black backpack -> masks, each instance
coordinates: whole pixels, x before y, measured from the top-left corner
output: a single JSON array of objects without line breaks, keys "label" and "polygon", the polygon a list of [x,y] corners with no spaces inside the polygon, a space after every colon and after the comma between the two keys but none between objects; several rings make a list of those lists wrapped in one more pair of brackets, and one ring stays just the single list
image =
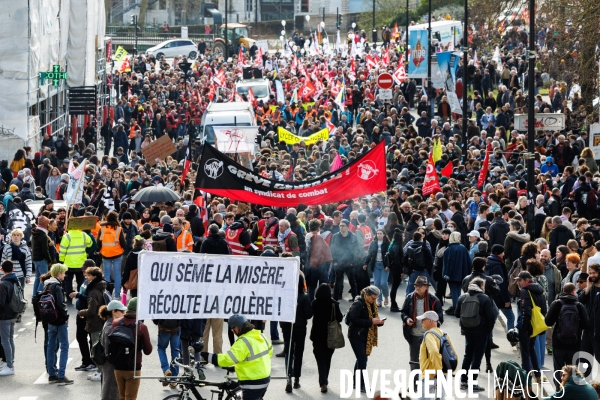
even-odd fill
[{"label": "black backpack", "polygon": [[135,336],[134,329],[137,329],[137,323],[133,325],[125,325],[122,318],[117,325],[108,336],[109,344],[107,349],[105,349],[106,355],[106,360],[112,364],[116,370],[134,370],[135,342]]},{"label": "black backpack", "polygon": [[563,300],[559,300],[562,306],[559,315],[558,321],[557,338],[566,344],[572,344],[576,343],[580,335],[579,324],[579,315],[577,306],[578,302],[571,304],[566,304]]},{"label": "black backpack", "polygon": [[461,306],[460,321],[463,327],[468,328],[475,328],[479,326],[481,322],[480,309],[480,304],[479,299],[477,294],[474,295],[468,294],[464,300]]},{"label": "black backpack", "polygon": [[55,299],[51,292],[50,287],[38,292],[33,299],[34,308],[34,312],[37,321],[44,323],[50,323],[55,322],[58,318],[58,311],[57,311]]},{"label": "black backpack", "polygon": [[423,252],[423,245],[415,247],[411,246],[407,246],[408,267],[412,269],[416,268],[421,269],[425,267],[425,258]]}]

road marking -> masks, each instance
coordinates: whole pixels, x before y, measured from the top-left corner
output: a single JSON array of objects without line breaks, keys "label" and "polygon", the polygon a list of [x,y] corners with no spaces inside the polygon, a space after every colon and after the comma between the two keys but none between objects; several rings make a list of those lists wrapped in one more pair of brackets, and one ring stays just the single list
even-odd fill
[{"label": "road marking", "polygon": [[75,341],[71,342],[69,348],[79,348],[79,346],[77,340],[73,340]]},{"label": "road marking", "polygon": [[15,334],[14,333],[13,338],[16,338],[20,335],[16,334]]},{"label": "road marking", "polygon": [[21,328],[17,330],[19,331],[17,332],[22,332],[27,328]]},{"label": "road marking", "polygon": [[[48,384],[48,374],[49,373],[45,372],[33,383],[36,384]],[[73,358],[68,358],[67,361],[66,365],[68,366],[70,362],[71,362]]]},{"label": "road marking", "polygon": [[32,325],[33,322],[27,322],[25,325],[27,326]]},{"label": "road marking", "polygon": [[30,396],[26,397],[21,397],[17,400],[37,400],[38,398],[38,396]]}]

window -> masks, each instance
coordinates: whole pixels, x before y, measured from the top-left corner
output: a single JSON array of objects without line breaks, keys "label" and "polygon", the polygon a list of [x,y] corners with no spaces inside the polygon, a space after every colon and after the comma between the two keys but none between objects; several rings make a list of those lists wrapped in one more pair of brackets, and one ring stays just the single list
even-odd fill
[{"label": "window", "polygon": [[248,12],[252,12],[253,10],[253,2],[257,0],[245,0],[245,11]]},{"label": "window", "polygon": [[300,0],[301,5],[301,9],[300,12],[304,12],[308,13],[309,11],[309,0]]},{"label": "window", "polygon": [[158,9],[161,10],[165,10],[167,7],[167,0],[159,0],[158,5]]}]

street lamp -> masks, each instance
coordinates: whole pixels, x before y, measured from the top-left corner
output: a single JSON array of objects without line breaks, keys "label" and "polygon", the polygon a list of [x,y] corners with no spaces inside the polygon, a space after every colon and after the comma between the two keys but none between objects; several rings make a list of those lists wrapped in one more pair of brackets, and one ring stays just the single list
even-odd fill
[{"label": "street lamp", "polygon": [[527,208],[527,227],[532,235],[534,231],[534,212],[535,200],[534,196],[535,186],[535,123],[535,74],[536,52],[535,29],[535,0],[529,0],[529,30],[528,73],[528,123],[527,127],[528,131],[527,136],[527,163],[526,167],[527,173],[528,200],[529,204]]}]

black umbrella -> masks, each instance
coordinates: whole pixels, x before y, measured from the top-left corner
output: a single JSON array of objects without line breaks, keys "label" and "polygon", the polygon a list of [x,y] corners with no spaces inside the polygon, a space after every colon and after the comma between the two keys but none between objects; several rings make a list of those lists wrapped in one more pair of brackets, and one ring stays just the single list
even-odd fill
[{"label": "black umbrella", "polygon": [[180,196],[175,192],[167,187],[162,187],[155,186],[142,189],[135,194],[132,199],[133,200],[145,203],[160,202],[165,202],[170,201],[174,202],[179,200]]}]

